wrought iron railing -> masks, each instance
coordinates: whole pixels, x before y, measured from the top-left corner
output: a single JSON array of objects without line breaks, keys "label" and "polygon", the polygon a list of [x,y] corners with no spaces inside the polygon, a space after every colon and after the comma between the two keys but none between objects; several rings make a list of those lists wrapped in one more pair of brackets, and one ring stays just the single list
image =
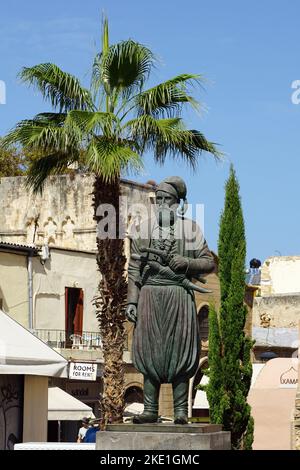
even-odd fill
[{"label": "wrought iron railing", "polygon": [[99,332],[89,332],[85,331],[81,332],[76,332],[68,334],[65,330],[45,329],[35,329],[34,333],[37,337],[43,341],[51,347],[64,349],[79,349],[86,350],[101,349],[102,347],[101,337]]},{"label": "wrought iron railing", "polygon": [[[67,349],[94,350],[102,350],[102,344],[101,337],[99,332],[89,332],[91,331],[76,332],[69,334],[64,330],[48,329],[35,329],[34,334],[40,339],[52,348]],[[128,351],[128,339],[126,336],[125,342],[124,349]]]}]

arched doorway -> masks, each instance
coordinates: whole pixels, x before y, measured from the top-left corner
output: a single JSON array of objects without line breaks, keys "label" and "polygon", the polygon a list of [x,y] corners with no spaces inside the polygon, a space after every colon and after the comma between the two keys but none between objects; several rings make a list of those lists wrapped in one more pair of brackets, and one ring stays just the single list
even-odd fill
[{"label": "arched doorway", "polygon": [[136,402],[137,403],[143,403],[143,389],[139,386],[131,386],[126,389],[124,398],[125,402],[125,406]]},{"label": "arched doorway", "polygon": [[141,386],[137,385],[134,385],[130,386],[126,389],[124,398],[125,402],[124,417],[128,417],[132,416],[136,414],[140,414],[143,410],[143,390]]}]

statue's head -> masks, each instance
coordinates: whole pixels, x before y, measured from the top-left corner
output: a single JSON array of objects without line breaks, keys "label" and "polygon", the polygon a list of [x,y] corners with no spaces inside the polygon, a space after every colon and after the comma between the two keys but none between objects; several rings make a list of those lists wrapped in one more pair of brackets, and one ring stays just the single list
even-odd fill
[{"label": "statue's head", "polygon": [[[181,200],[184,200],[184,206],[187,202],[186,198],[187,192],[186,185],[182,178],[176,176],[172,176],[165,179],[157,186],[156,193],[156,202],[158,209],[160,224],[165,226],[174,223],[179,205]],[[185,213],[184,209],[181,209],[180,212]]]},{"label": "statue's head", "polygon": [[158,205],[164,204],[170,207],[175,204],[179,205],[181,200],[186,201],[187,192],[187,188],[185,183],[183,179],[177,176],[172,176],[165,179],[157,186],[156,193],[156,201]]}]

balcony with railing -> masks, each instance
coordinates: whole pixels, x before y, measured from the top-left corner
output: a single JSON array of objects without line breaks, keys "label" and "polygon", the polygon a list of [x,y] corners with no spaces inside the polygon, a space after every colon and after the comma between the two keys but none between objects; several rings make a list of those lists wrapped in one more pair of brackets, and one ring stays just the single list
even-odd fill
[{"label": "balcony with railing", "polygon": [[[101,337],[99,332],[89,332],[91,331],[75,332],[69,335],[65,330],[47,329],[35,329],[34,332],[35,335],[49,346],[56,349],[67,349],[89,351],[102,351],[102,344]],[[126,337],[125,341],[124,350],[128,352],[128,338]]]},{"label": "balcony with railing", "polygon": [[101,337],[99,332],[89,332],[85,331],[81,332],[75,332],[69,335],[67,334],[65,330],[47,329],[35,329],[34,334],[40,339],[48,345],[53,348],[60,349],[71,349],[92,350],[101,349],[102,347]]}]

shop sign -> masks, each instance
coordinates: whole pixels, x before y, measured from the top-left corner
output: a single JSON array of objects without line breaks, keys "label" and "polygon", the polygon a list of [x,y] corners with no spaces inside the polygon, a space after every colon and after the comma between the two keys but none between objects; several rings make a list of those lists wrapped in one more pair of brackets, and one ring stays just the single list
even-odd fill
[{"label": "shop sign", "polygon": [[298,384],[298,371],[293,367],[290,368],[290,369],[285,372],[281,374],[280,379],[280,388],[297,388]]},{"label": "shop sign", "polygon": [[69,374],[69,378],[74,380],[89,381],[96,381],[97,375],[97,364],[95,363],[87,363],[72,362],[70,365]]}]

